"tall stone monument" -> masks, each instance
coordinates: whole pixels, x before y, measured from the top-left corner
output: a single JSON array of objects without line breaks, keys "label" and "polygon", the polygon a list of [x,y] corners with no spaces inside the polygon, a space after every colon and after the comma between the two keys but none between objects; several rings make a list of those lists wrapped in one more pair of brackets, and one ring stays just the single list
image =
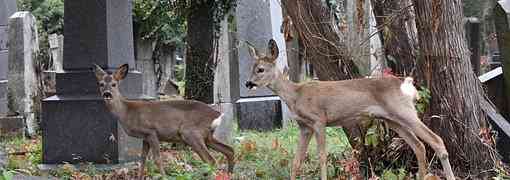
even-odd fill
[{"label": "tall stone monument", "polygon": [[8,18],[16,12],[16,0],[0,0],[0,115],[7,113],[7,89],[8,57],[8,34],[7,36],[8,30],[7,26],[8,24]]},{"label": "tall stone monument", "polygon": [[277,67],[281,70],[287,66],[286,47],[284,38],[280,29],[283,19],[281,5],[278,0],[257,1],[247,0],[239,0],[236,9],[237,39],[239,43],[238,52],[238,88],[234,87],[238,91],[239,97],[236,101],[236,108],[238,121],[240,129],[250,129],[267,130],[283,126],[283,120],[288,119],[288,109],[285,104],[280,101],[279,97],[275,95],[267,88],[259,88],[254,91],[249,91],[244,85],[246,81],[249,77],[254,60],[249,54],[245,41],[247,41],[254,45],[260,52],[264,53],[267,48],[269,39],[275,39],[280,51],[277,61]]},{"label": "tall stone monument", "polygon": [[99,94],[96,80],[91,66],[94,63],[111,72],[121,65],[127,63],[130,67],[130,72],[121,85],[121,92],[129,99],[139,99],[142,94],[141,74],[133,70],[135,66],[134,56],[131,7],[130,0],[74,0],[65,2],[63,71],[56,72],[56,95],[43,100],[42,105],[43,155],[43,164],[90,162],[99,163],[120,163],[138,158],[141,148],[141,140],[128,137],[124,132],[114,116],[108,112],[102,99]]}]

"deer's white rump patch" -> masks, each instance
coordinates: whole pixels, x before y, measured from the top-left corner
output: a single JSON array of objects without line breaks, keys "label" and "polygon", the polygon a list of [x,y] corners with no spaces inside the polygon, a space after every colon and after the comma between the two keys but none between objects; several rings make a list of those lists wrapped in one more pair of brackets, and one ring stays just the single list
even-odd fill
[{"label": "deer's white rump patch", "polygon": [[223,119],[224,113],[221,113],[220,116],[213,120],[212,124],[211,125],[212,130],[215,130],[221,123]]},{"label": "deer's white rump patch", "polygon": [[409,77],[406,77],[400,87],[401,90],[403,94],[404,94],[418,100],[419,98],[418,93],[416,89],[413,84],[413,78]]}]

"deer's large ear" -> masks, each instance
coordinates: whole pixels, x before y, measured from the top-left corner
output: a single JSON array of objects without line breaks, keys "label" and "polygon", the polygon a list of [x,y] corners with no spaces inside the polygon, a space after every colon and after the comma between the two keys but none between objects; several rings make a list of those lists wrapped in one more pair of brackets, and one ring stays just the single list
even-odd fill
[{"label": "deer's large ear", "polygon": [[95,74],[95,75],[98,80],[102,79],[106,73],[99,65],[95,64],[93,64],[94,68],[93,66]]},{"label": "deer's large ear", "polygon": [[124,79],[127,75],[128,74],[129,66],[128,64],[124,64],[120,66],[118,70],[114,73],[114,77],[116,80],[120,80]]},{"label": "deer's large ear", "polygon": [[251,56],[257,60],[259,59],[258,53],[255,47],[247,41],[245,41],[248,47],[249,53]]},{"label": "deer's large ear", "polygon": [[275,40],[274,39],[270,39],[272,40],[269,40],[268,45],[268,52],[270,55],[271,59],[275,60],[277,59],[279,54],[279,50]]},{"label": "deer's large ear", "polygon": [[287,66],[285,66],[283,70],[283,77],[285,77],[285,79],[289,80],[289,76],[290,78],[289,74],[289,70]]}]

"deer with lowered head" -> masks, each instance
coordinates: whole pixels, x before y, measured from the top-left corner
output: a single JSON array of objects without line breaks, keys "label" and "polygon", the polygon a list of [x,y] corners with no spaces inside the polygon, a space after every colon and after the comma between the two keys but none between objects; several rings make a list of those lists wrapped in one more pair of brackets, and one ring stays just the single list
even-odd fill
[{"label": "deer with lowered head", "polygon": [[221,113],[213,109],[208,105],[199,101],[187,100],[157,101],[136,101],[128,100],[120,93],[119,86],[128,73],[129,68],[127,64],[121,66],[112,74],[106,72],[99,66],[95,64],[95,72],[100,92],[109,111],[116,116],[127,135],[134,137],[141,138],[143,141],[141,157],[142,157],[141,165],[138,174],[139,178],[143,179],[144,168],[146,159],[150,149],[160,172],[164,175],[164,171],[160,157],[159,146],[161,141],[172,142],[179,142],[184,143],[190,146],[192,150],[198,154],[202,160],[212,165],[215,165],[215,160],[208,151],[208,147],[225,155],[228,162],[228,172],[232,173],[234,166],[234,152],[233,148],[217,140],[213,135],[216,127],[221,123],[222,117]]},{"label": "deer with lowered head", "polygon": [[308,145],[312,136],[315,136],[319,152],[320,176],[322,180],[327,179],[327,160],[325,128],[329,126],[340,126],[349,127],[359,123],[368,116],[384,120],[392,130],[396,131],[414,151],[419,164],[418,179],[424,179],[427,172],[426,150],[422,140],[431,146],[440,160],[447,180],[455,180],[448,158],[448,153],[442,139],[432,131],[418,118],[414,103],[417,91],[412,83],[413,79],[409,77],[402,81],[395,77],[358,79],[338,81],[315,81],[297,84],[287,79],[285,73],[280,72],[275,66],[279,51],[275,41],[271,39],[268,44],[268,53],[262,55],[252,46],[248,44],[250,54],[255,59],[250,78],[245,84],[248,89],[254,89],[258,87],[267,87],[280,96],[295,116],[300,132],[297,149],[291,168],[291,180],[295,180],[307,151]]}]

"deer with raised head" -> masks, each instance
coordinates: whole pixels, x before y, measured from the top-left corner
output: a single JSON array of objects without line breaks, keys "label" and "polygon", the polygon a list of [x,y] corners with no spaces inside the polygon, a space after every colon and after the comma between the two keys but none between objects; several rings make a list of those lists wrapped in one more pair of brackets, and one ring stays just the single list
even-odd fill
[{"label": "deer with raised head", "polygon": [[144,167],[147,156],[150,150],[161,174],[165,174],[160,157],[159,146],[161,141],[172,142],[181,142],[190,146],[192,150],[198,154],[202,160],[212,165],[215,165],[215,160],[208,151],[208,147],[213,149],[225,155],[228,163],[228,172],[232,173],[234,166],[234,152],[233,148],[217,140],[213,135],[216,127],[221,123],[222,117],[221,113],[213,109],[208,105],[199,101],[187,100],[157,101],[136,101],[128,100],[120,93],[119,86],[128,73],[129,68],[126,63],[118,68],[118,70],[112,74],[106,72],[100,67],[95,64],[95,75],[97,79],[99,90],[105,102],[106,106],[113,115],[117,117],[124,131],[130,136],[143,139],[141,156],[142,160],[138,174],[139,178],[143,180]]},{"label": "deer with raised head", "polygon": [[249,51],[255,62],[252,67],[250,79],[244,83],[249,90],[258,87],[267,87],[280,97],[288,106],[290,110],[294,114],[300,130],[300,134],[296,153],[291,167],[291,179],[295,180],[307,151],[311,137],[315,135],[319,153],[320,177],[323,180],[327,179],[327,160],[325,128],[329,126],[338,126],[349,127],[359,123],[368,116],[384,120],[392,130],[396,131],[414,151],[419,164],[418,179],[424,179],[427,172],[426,148],[420,139],[424,141],[434,149],[441,162],[444,171],[448,180],[455,180],[448,158],[448,153],[442,139],[432,131],[418,118],[414,103],[417,90],[412,84],[412,78],[407,78],[403,81],[395,77],[379,78],[371,78],[337,81],[315,81],[297,84],[287,79],[285,74],[277,69],[275,64],[279,51],[275,41],[271,39],[268,44],[268,51],[265,55],[260,53],[248,43]]}]

